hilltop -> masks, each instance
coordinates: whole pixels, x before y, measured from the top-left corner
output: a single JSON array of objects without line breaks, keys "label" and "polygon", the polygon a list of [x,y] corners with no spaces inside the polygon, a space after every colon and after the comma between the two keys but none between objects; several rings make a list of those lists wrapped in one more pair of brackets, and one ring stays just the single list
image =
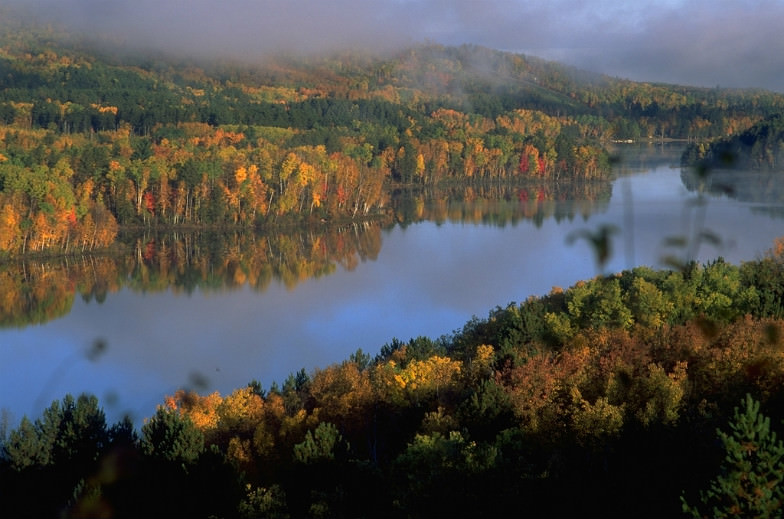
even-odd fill
[{"label": "hilltop", "polygon": [[613,140],[718,138],[741,130],[783,109],[784,96],[760,90],[724,90],[634,82],[594,74],[537,58],[474,46],[447,47],[428,43],[377,56],[357,51],[318,56],[262,56],[255,62],[208,61],[161,54],[129,54],[110,41],[97,45],[53,28],[32,27],[4,18],[0,30],[0,256],[45,252],[64,253],[109,246],[122,226],[266,226],[282,220],[354,219],[384,214],[391,187],[461,182],[592,181],[610,177],[610,159],[604,145]]},{"label": "hilltop", "polygon": [[[127,54],[107,41],[99,47],[52,29],[37,29],[4,23],[0,53],[3,119],[6,123],[25,112],[13,103],[32,103],[37,106],[32,125],[77,123],[71,130],[111,129],[112,123],[130,123],[137,134],[149,132],[153,125],[200,121],[212,124],[253,124],[310,129],[314,126],[341,126],[358,118],[349,112],[361,101],[383,102],[397,109],[395,115],[422,124],[441,108],[492,120],[516,110],[531,110],[555,118],[568,117],[602,139],[632,139],[654,137],[693,139],[721,137],[742,130],[764,117],[779,111],[784,103],[783,95],[765,91],[707,88],[637,82],[595,74],[539,58],[470,45],[454,47],[425,43],[378,56],[357,51],[318,56],[266,55],[255,61],[233,62],[169,56],[163,53]],[[384,119],[390,113],[361,114],[359,121]],[[303,102],[323,110],[299,115]],[[110,106],[118,107],[113,122],[102,109]],[[81,122],[75,114],[84,109]],[[288,116],[280,110],[285,105]]]}]

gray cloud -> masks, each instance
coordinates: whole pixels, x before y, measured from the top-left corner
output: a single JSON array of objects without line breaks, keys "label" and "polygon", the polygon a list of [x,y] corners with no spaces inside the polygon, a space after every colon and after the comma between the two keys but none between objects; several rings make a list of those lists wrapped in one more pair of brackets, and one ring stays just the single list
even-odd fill
[{"label": "gray cloud", "polygon": [[660,81],[706,86],[761,87],[784,92],[784,39],[779,36],[784,17],[784,2],[772,0],[573,0],[335,0],[45,0],[33,1],[11,0],[44,16],[67,24],[86,34],[110,34],[131,48],[161,47],[171,51],[251,59],[264,53],[280,51],[309,52],[347,48],[381,50],[426,40],[449,44],[472,43],[559,60],[586,69],[635,80]]},{"label": "gray cloud", "polygon": [[706,86],[761,87],[784,92],[784,40],[780,37],[781,25],[784,20],[784,3],[768,1],[708,1],[698,0],[671,9],[654,10],[637,24],[620,26],[614,31],[606,33],[589,33],[575,39],[569,54],[563,59],[597,71],[640,80],[673,82]]}]

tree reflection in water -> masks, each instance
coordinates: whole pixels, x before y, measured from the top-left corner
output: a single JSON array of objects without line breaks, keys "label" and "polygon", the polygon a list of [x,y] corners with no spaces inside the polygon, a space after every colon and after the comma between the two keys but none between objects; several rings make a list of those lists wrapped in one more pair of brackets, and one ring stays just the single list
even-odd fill
[{"label": "tree reflection in water", "polygon": [[139,233],[126,232],[119,237],[127,253],[114,255],[100,254],[67,256],[51,259],[31,259],[8,263],[0,267],[0,327],[20,327],[43,323],[67,315],[77,294],[87,301],[103,302],[109,294],[125,288],[145,293],[169,290],[190,295],[197,289],[204,292],[231,290],[246,286],[262,293],[274,279],[292,290],[304,280],[330,275],[339,267],[351,272],[360,262],[377,259],[382,247],[382,231],[397,225],[404,226],[423,221],[454,222],[503,226],[531,220],[539,226],[546,219],[571,220],[577,217],[587,218],[592,212],[606,207],[611,193],[611,183],[607,181],[526,184],[522,185],[479,185],[395,193],[386,219],[332,225],[327,223],[317,227],[270,230],[266,232],[149,230]]}]

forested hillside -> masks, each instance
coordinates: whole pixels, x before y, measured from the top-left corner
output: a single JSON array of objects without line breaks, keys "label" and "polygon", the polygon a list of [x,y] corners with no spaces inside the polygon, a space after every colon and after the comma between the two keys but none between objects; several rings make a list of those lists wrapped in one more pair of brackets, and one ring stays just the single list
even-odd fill
[{"label": "forested hillside", "polygon": [[[712,89],[634,82],[585,72],[528,56],[469,46],[418,45],[386,55],[270,56],[243,62],[209,62],[160,54],[128,55],[108,40],[98,47],[53,28],[32,27],[0,16],[0,259],[12,259],[0,277],[0,326],[28,326],[66,313],[76,296],[99,301],[118,289],[204,291],[240,286],[262,291],[274,278],[289,286],[378,255],[384,226],[428,219],[490,219],[499,225],[549,215],[570,219],[589,209],[576,203],[556,214],[552,200],[608,200],[611,164],[608,145],[615,140],[664,139],[700,140],[690,152],[699,173],[728,156],[753,167],[778,168],[784,96],[764,91]],[[199,517],[565,517],[780,516],[784,507],[784,398],[784,242],[778,240],[766,256],[743,264],[674,262],[675,271],[642,267],[588,280],[493,310],[449,334],[369,345],[338,364],[292,374],[281,382],[253,380],[226,395],[181,389],[152,409],[140,428],[129,418],[110,425],[96,396],[67,396],[13,428],[0,420],[0,515],[11,517],[136,517],[153,515]],[[119,244],[132,254],[89,254]],[[36,260],[34,254],[60,255],[52,264]],[[461,199],[474,201],[471,214],[461,214]],[[499,198],[509,203],[484,214]],[[98,339],[88,358],[106,346]]]},{"label": "forested hillside", "polygon": [[165,400],[138,431],[128,419],[109,426],[97,399],[86,395],[55,401],[38,419],[25,419],[0,442],[0,486],[5,490],[0,509],[7,516],[134,517],[147,514],[198,517],[497,517],[519,509],[532,516],[671,517],[680,515],[709,516],[774,517],[781,512],[784,444],[774,434],[782,431],[784,364],[781,352],[784,323],[784,242],[779,241],[766,257],[736,267],[720,260],[705,266],[690,263],[678,272],[641,268],[583,282],[522,303],[495,308],[486,319],[473,319],[457,332],[434,339],[391,340],[374,357],[360,350],[344,361],[307,373],[303,370],[265,388],[257,380],[226,395],[180,391]]},{"label": "forested hillside", "polygon": [[766,118],[741,132],[707,143],[691,144],[684,153],[682,160],[683,166],[698,166],[702,168],[717,169],[742,169],[764,171],[776,171],[784,169],[784,117],[780,112]]},{"label": "forested hillside", "polygon": [[615,139],[720,137],[745,128],[784,107],[784,97],[767,92],[703,89],[632,82],[590,74],[531,57],[470,46],[452,48],[428,44],[377,57],[354,52],[320,57],[265,56],[255,63],[200,62],[162,55],[128,56],[107,42],[99,50],[52,28],[29,27],[5,18],[0,24],[0,257],[33,253],[70,253],[107,247],[115,241],[118,228],[126,226],[267,226],[283,220],[355,219],[388,214],[390,187],[458,183],[588,180],[608,177],[611,165],[604,144]]}]

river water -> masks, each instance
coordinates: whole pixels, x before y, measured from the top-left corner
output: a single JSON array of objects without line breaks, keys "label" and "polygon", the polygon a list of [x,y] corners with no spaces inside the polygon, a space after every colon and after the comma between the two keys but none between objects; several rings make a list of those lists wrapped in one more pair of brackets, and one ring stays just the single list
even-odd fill
[{"label": "river water", "polygon": [[[89,392],[99,397],[111,423],[128,413],[136,423],[153,414],[157,404],[180,387],[225,393],[256,379],[265,387],[304,367],[308,371],[344,360],[359,348],[372,355],[395,337],[404,341],[419,336],[437,337],[460,329],[472,316],[485,317],[493,307],[548,293],[555,285],[566,288],[583,279],[640,265],[664,267],[664,257],[709,261],[719,256],[736,263],[757,258],[772,246],[773,239],[784,234],[784,202],[774,177],[755,174],[735,175],[740,187],[715,186],[701,194],[687,188],[678,163],[678,147],[642,146],[622,149],[617,178],[610,184],[575,191],[591,193],[591,200],[576,200],[550,186],[518,189],[498,202],[465,195],[459,204],[446,197],[423,197],[410,204],[415,217],[402,224],[380,228],[356,225],[332,235],[252,240],[268,259],[257,266],[247,252],[232,260],[233,245],[224,245],[210,263],[182,254],[201,273],[193,283],[182,268],[166,267],[146,268],[143,259],[128,271],[112,266],[105,280],[96,281],[100,264],[91,260],[67,266],[60,293],[65,302],[40,304],[35,317],[14,316],[0,332],[0,403],[6,422],[13,427],[24,414],[37,419],[45,406],[69,393]],[[578,237],[598,232],[605,225],[616,227],[609,261],[600,266],[588,241]],[[25,265],[23,278],[38,280],[30,291],[45,290],[46,275],[56,276],[58,270],[42,265]],[[690,243],[705,229],[712,238],[696,248],[667,245],[669,238],[680,238]],[[302,254],[291,266],[280,258],[295,246]],[[83,289],[91,275],[96,288]],[[160,255],[163,246],[159,238],[155,252]]]}]

